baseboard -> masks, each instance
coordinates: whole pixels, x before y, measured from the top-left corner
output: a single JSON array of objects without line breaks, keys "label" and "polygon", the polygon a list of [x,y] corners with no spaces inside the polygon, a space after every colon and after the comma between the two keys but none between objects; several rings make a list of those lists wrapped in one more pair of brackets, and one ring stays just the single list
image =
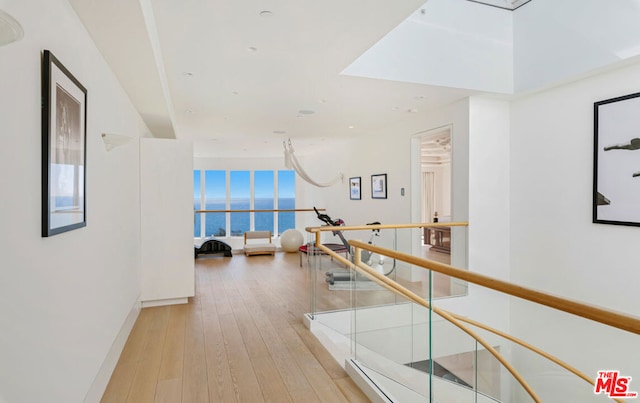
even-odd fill
[{"label": "baseboard", "polygon": [[99,402],[102,398],[110,379],[119,359],[121,353],[135,323],[141,308],[141,305],[137,298],[135,302],[126,318],[111,347],[108,352],[85,397],[84,402],[89,403]]},{"label": "baseboard", "polygon": [[188,297],[184,297],[182,298],[165,299],[157,300],[143,301],[141,302],[142,306],[142,308],[162,306],[171,305],[183,304],[187,304],[188,302]]},{"label": "baseboard", "polygon": [[311,321],[313,320],[310,315],[309,313],[305,313],[302,319],[303,323],[307,329],[311,330]]}]

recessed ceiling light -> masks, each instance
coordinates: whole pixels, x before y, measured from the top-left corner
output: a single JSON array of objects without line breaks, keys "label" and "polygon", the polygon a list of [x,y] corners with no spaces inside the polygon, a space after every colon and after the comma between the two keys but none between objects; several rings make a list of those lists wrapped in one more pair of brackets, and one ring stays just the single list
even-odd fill
[{"label": "recessed ceiling light", "polygon": [[310,115],[315,113],[315,111],[311,110],[299,110],[298,113],[302,115]]},{"label": "recessed ceiling light", "polygon": [[270,11],[268,10],[264,10],[260,12],[259,15],[263,17],[270,17],[274,14]]},{"label": "recessed ceiling light", "polygon": [[283,130],[276,130],[272,132],[275,134],[284,134],[287,132]]},{"label": "recessed ceiling light", "polygon": [[235,95],[239,95],[239,92],[237,91],[232,91],[232,94]]},{"label": "recessed ceiling light", "polygon": [[410,113],[416,113],[419,111],[416,109],[408,109],[407,112]]},{"label": "recessed ceiling light", "polygon": [[257,50],[257,48],[252,46],[250,48],[249,46],[247,50],[250,52],[256,52]]},{"label": "recessed ceiling light", "polygon": [[415,99],[417,100],[421,100],[425,98],[424,96],[416,96]]},{"label": "recessed ceiling light", "polygon": [[189,77],[195,76],[194,75],[194,73],[190,72],[183,72],[183,75]]},{"label": "recessed ceiling light", "polygon": [[321,99],[319,102],[324,104],[324,103],[328,102],[324,99]]},{"label": "recessed ceiling light", "polygon": [[189,114],[194,114],[194,111],[191,109],[186,109],[185,112]]},{"label": "recessed ceiling light", "polygon": [[398,110],[401,108],[397,106],[396,106],[391,109],[393,110]]},{"label": "recessed ceiling light", "polygon": [[355,126],[351,125],[349,125],[348,128],[351,129],[355,128]]}]

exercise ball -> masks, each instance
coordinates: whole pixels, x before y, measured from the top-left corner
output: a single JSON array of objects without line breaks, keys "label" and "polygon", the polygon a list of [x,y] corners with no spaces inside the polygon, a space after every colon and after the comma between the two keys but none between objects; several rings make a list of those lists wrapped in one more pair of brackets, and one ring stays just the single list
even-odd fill
[{"label": "exercise ball", "polygon": [[298,231],[294,229],[289,229],[285,231],[280,237],[280,241],[282,248],[285,252],[298,252],[299,247],[303,245],[304,241],[303,235]]}]

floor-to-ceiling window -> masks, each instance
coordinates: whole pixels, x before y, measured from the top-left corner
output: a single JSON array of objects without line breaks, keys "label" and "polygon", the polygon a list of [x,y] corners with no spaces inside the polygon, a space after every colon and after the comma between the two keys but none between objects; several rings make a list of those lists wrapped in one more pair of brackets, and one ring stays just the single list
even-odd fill
[{"label": "floor-to-ceiling window", "polygon": [[[273,210],[275,207],[275,201],[274,196],[275,192],[274,171],[254,171],[254,210]],[[255,230],[265,230],[274,231],[274,212],[256,212],[254,215],[255,220],[254,225]]]},{"label": "floor-to-ceiling window", "polygon": [[[194,211],[201,209],[201,196],[202,198],[201,189],[201,171],[197,170],[199,171],[194,171]],[[201,229],[201,225],[202,221],[201,218],[201,214],[194,214],[194,235],[199,236]]]},{"label": "floor-to-ceiling window", "polygon": [[[227,207],[227,194],[226,171],[218,170],[208,170],[204,172],[204,182],[200,185],[205,189],[201,193],[205,196],[204,210],[225,210]],[[225,213],[207,213],[203,215],[203,221],[200,228],[204,231],[205,236],[225,236],[228,234],[226,222],[226,217]]]},{"label": "floor-to-ceiling window", "polygon": [[[251,194],[250,171],[230,171],[230,181],[229,185],[230,191],[230,210],[251,210]],[[239,212],[230,214],[230,236],[240,236],[250,229],[250,213],[248,212]]]},{"label": "floor-to-ceiling window", "polygon": [[[295,171],[286,170],[278,171],[278,195],[277,200],[279,209],[295,209]],[[288,229],[295,228],[295,212],[278,212],[278,233],[280,234]]]},{"label": "floor-to-ceiling window", "polygon": [[268,210],[286,209],[295,210],[295,171],[282,170],[278,171],[268,170],[251,171],[247,170],[233,170],[229,171],[219,170],[195,170],[194,175],[194,210],[242,210],[238,212],[224,213],[225,212],[195,214],[194,229],[194,237],[223,236],[241,236],[248,230],[267,230],[277,235],[291,228],[295,228],[295,212],[276,212]]}]

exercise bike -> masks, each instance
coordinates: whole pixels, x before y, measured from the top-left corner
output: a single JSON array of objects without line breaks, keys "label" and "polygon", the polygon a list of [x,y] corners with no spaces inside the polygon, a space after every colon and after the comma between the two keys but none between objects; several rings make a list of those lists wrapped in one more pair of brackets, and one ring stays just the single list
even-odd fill
[{"label": "exercise bike", "polygon": [[[364,250],[361,253],[361,261],[380,273],[386,276],[390,275],[395,269],[396,265],[396,260],[392,258],[390,263],[386,261],[384,256]],[[330,271],[325,273],[326,277],[326,282],[332,285],[337,281],[353,281],[351,280],[366,281],[370,280],[366,276],[360,275],[350,270],[343,270],[339,271]],[[314,207],[318,219],[330,226],[343,226],[345,222],[341,219],[334,220],[326,214],[322,214]],[[334,236],[338,236],[345,247],[350,257],[349,261],[353,262],[353,250],[344,236],[342,231],[337,230],[332,232]],[[380,236],[380,229],[376,228],[371,230],[371,235],[368,243],[374,245],[373,239]],[[366,225],[380,225],[380,222],[367,223]]]}]

